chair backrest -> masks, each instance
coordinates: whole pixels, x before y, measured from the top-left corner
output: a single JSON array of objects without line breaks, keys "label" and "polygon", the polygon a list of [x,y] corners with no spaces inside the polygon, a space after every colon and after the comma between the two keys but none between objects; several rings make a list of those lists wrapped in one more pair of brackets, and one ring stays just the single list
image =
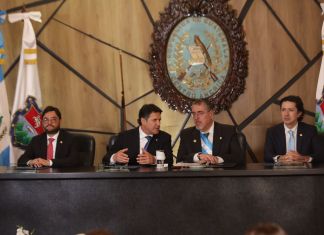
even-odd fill
[{"label": "chair backrest", "polygon": [[314,145],[314,160],[313,158],[312,162],[320,163],[319,162],[323,163],[324,161],[324,134],[319,134],[316,136],[315,137],[313,141],[314,141],[313,147]]},{"label": "chair backrest", "polygon": [[75,142],[77,143],[77,147],[81,161],[83,166],[93,166],[95,154],[95,140],[93,136],[85,134],[76,133],[72,134],[75,136]]},{"label": "chair backrest", "polygon": [[236,134],[237,136],[237,137],[242,153],[244,157],[245,160],[247,146],[246,139],[245,135],[241,132],[239,131],[238,130]]},{"label": "chair backrest", "polygon": [[118,135],[112,135],[109,140],[107,144],[107,153],[109,149],[113,146],[117,139]]}]

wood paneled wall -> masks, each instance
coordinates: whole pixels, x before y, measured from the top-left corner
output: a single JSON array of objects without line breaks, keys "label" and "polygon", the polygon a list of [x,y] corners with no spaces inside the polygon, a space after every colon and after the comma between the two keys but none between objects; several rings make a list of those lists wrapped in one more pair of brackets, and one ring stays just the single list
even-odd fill
[{"label": "wood paneled wall", "polygon": [[[67,0],[54,2],[28,9],[41,11],[43,24],[33,22],[35,31],[39,32],[38,39],[44,47],[38,47],[38,62],[43,102],[43,106],[50,105],[58,106],[63,114],[62,127],[88,131],[94,135],[97,143],[95,164],[99,163],[105,152],[105,147],[111,133],[117,133],[120,129],[121,82],[119,54],[122,51],[127,119],[132,125],[136,125],[138,110],[144,103],[155,103],[163,109],[162,122],[162,129],[172,134],[175,140],[187,115],[173,111],[154,93],[149,72],[149,57],[151,38],[153,27],[150,16],[155,21],[159,19],[159,13],[169,4],[167,0]],[[247,138],[248,144],[260,162],[263,158],[263,148],[266,128],[280,122],[279,106],[272,102],[288,94],[301,95],[307,110],[313,112],[315,105],[315,93],[320,64],[321,40],[321,24],[323,20],[318,2],[311,0],[256,0],[252,1],[238,0],[230,0],[229,3],[241,18],[246,35],[247,48],[249,52],[249,73],[246,79],[246,89],[229,111]],[[7,55],[4,70],[7,71],[19,54],[22,34],[22,23],[11,24],[7,22],[1,26],[4,36]],[[6,82],[10,106],[12,106],[18,68],[17,64],[6,77]],[[30,0],[0,1],[0,9],[8,9],[34,2]],[[234,124],[227,111],[222,111],[215,119],[220,122]],[[70,70],[71,68],[80,73],[92,86],[87,83]],[[305,121],[313,124],[313,116],[306,116]],[[174,146],[174,154],[177,154],[178,142]],[[192,125],[191,119],[186,126]],[[69,70],[64,64],[71,66]],[[247,160],[251,161],[248,154]]]}]

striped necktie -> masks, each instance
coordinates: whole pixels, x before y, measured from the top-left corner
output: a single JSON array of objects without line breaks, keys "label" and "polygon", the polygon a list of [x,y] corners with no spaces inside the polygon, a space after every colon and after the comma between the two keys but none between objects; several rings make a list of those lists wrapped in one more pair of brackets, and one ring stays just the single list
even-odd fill
[{"label": "striped necktie", "polygon": [[201,131],[200,135],[202,146],[202,153],[207,154],[212,154],[212,144],[209,140],[208,138],[209,134],[210,133],[202,133]]},{"label": "striped necktie", "polygon": [[147,142],[144,147],[144,150],[147,150],[150,142],[152,138],[152,136],[145,136],[145,137],[147,140]]}]

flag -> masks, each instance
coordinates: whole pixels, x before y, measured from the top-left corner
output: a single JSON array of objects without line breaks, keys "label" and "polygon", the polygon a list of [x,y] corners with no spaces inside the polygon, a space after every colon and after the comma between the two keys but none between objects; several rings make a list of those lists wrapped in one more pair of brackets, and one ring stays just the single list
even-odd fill
[{"label": "flag", "polygon": [[[321,66],[318,81],[316,92],[316,102],[315,121],[315,125],[319,134],[324,134],[324,86],[324,60],[322,56]],[[322,41],[322,50],[324,53],[324,23],[323,21],[321,33]],[[324,3],[321,3],[322,12],[322,16],[324,12]]]},{"label": "flag", "polygon": [[23,13],[14,13],[8,15],[9,22],[12,23],[24,21],[22,40],[22,45],[19,64],[18,74],[12,111],[11,129],[10,130],[11,140],[13,147],[13,156],[11,156],[10,162],[14,164],[27,146],[31,140],[33,136],[37,135],[43,132],[43,129],[41,123],[41,112],[40,108],[42,104],[40,85],[37,64],[37,47],[35,33],[32,25],[31,20],[41,22],[41,12],[25,12]]},{"label": "flag", "polygon": [[[0,108],[0,165],[3,166],[9,166],[10,164],[10,137],[9,133],[10,129],[10,116],[7,95],[6,88],[4,79],[3,74],[3,69],[2,67],[4,63],[4,42],[1,30],[0,32],[0,101],[1,99]],[[0,24],[4,23],[6,12],[4,11],[0,11]]]}]

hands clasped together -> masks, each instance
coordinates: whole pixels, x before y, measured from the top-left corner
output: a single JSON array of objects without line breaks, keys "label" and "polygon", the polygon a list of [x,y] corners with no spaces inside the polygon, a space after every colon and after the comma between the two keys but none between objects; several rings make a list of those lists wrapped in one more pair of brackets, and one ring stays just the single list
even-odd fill
[{"label": "hands clasped together", "polygon": [[299,162],[309,162],[310,158],[309,156],[303,156],[296,151],[290,151],[285,154],[286,155],[281,155],[279,158],[279,162],[294,162],[292,161]]},{"label": "hands clasped together", "polygon": [[[156,160],[155,156],[154,156],[148,152],[146,150],[142,149],[142,153],[138,154],[136,159],[137,161],[140,165],[155,164]],[[115,162],[120,163],[125,163],[125,164],[129,162],[129,158],[126,152],[128,151],[128,148],[125,148],[121,150],[114,154],[113,159]]]},{"label": "hands clasped together", "polygon": [[200,161],[198,161],[202,164],[217,164],[218,162],[218,158],[215,156],[208,154],[201,154],[203,153],[199,154],[199,157]]},{"label": "hands clasped together", "polygon": [[28,165],[33,167],[37,167],[50,166],[50,161],[42,158],[35,158],[35,159],[28,161]]}]

